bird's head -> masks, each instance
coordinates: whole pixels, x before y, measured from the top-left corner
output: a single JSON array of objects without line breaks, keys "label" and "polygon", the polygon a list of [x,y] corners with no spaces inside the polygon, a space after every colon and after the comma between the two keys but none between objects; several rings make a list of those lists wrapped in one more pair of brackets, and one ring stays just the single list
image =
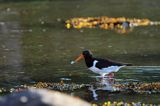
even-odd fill
[{"label": "bird's head", "polygon": [[92,55],[91,51],[87,50],[83,51],[82,53],[84,57],[84,58],[91,57],[92,57]]},{"label": "bird's head", "polygon": [[92,54],[89,50],[85,50],[73,61],[71,61],[71,64],[73,64],[79,61],[84,58],[92,58]]}]

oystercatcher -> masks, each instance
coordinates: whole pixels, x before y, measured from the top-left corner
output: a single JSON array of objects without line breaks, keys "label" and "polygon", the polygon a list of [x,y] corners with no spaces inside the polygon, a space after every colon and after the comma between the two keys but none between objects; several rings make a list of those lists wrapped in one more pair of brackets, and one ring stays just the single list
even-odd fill
[{"label": "oystercatcher", "polygon": [[116,72],[121,68],[126,66],[130,66],[132,64],[124,63],[120,63],[116,62],[106,59],[95,58],[93,57],[91,52],[87,50],[83,51],[80,55],[75,61],[71,61],[71,64],[73,64],[84,58],[85,60],[86,65],[90,71],[91,70],[93,72],[101,75],[101,77],[105,77],[105,75],[108,75],[108,77],[113,77],[114,75],[113,71],[114,72]]}]

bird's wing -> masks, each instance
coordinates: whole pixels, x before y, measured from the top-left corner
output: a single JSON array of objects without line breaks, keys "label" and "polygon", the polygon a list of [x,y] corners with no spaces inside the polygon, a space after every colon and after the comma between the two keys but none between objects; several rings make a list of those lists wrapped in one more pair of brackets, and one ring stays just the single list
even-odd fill
[{"label": "bird's wing", "polygon": [[94,59],[98,61],[96,64],[96,67],[100,69],[105,68],[112,66],[121,66],[126,65],[127,66],[131,64],[123,63],[113,62],[113,61],[106,59],[96,59],[98,58]]}]

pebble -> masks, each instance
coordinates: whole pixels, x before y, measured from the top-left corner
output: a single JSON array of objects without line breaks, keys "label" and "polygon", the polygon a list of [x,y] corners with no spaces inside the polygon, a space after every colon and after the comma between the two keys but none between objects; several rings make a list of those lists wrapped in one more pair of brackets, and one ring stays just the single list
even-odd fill
[{"label": "pebble", "polygon": [[[136,102],[129,103],[120,101],[121,102],[117,102],[113,101],[115,102],[107,101],[103,103],[102,106],[159,106],[160,104],[159,105],[155,104],[147,104],[139,102],[134,103]],[[99,106],[101,105],[93,104],[91,105],[94,106]]]}]

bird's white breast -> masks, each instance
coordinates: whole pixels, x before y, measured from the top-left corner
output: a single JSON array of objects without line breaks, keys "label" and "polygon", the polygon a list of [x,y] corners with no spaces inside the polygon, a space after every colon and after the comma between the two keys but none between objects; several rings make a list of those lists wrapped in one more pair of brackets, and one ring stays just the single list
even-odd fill
[{"label": "bird's white breast", "polygon": [[96,63],[99,61],[95,60],[93,63],[93,66],[88,69],[94,72],[99,74],[101,70],[100,69],[96,67]]}]

